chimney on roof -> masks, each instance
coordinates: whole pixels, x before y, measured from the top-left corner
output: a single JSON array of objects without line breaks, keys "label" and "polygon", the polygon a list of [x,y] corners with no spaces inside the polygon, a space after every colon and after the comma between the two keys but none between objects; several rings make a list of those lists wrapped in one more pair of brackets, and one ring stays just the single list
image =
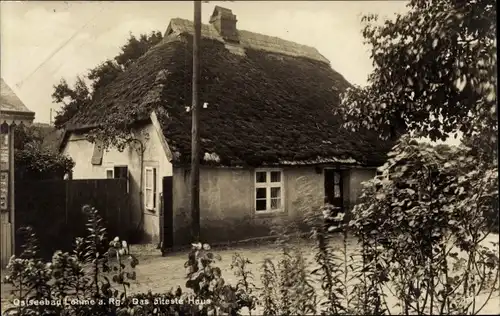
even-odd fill
[{"label": "chimney on roof", "polygon": [[238,43],[239,41],[238,32],[236,26],[237,19],[230,9],[223,8],[218,6],[216,6],[212,15],[210,19],[210,22],[224,39],[224,40]]}]

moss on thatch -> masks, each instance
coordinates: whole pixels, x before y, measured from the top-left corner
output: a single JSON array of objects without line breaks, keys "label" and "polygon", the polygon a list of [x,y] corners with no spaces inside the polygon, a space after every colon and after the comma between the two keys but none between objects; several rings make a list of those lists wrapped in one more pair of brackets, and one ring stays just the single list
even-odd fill
[{"label": "moss on thatch", "polygon": [[[246,56],[229,52],[220,41],[203,38],[200,49],[201,54],[200,103],[208,102],[208,108],[200,110],[201,158],[207,153],[219,157],[221,166],[337,162],[354,162],[365,165],[378,165],[385,159],[385,155],[391,144],[381,142],[375,135],[364,132],[353,133],[342,128],[340,119],[332,113],[332,109],[340,103],[340,95],[350,84],[326,63],[312,59],[271,53],[246,47]],[[153,48],[134,65],[110,84],[97,100],[71,122],[73,128],[99,124],[123,124],[146,118],[152,110],[156,110],[166,138],[176,158],[175,163],[182,164],[190,162],[191,138],[191,113],[184,108],[191,105],[192,55],[192,37],[184,33],[183,36],[167,38],[165,42]]]}]

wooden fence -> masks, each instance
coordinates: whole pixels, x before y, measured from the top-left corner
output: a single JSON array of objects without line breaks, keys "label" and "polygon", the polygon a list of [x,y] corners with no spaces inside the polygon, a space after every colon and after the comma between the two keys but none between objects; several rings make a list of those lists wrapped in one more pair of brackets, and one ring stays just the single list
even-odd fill
[{"label": "wooden fence", "polygon": [[[104,225],[107,229],[108,237],[113,238],[117,236],[127,239],[130,233],[130,212],[126,179],[93,179],[89,180],[60,180],[18,181],[15,188],[15,226],[16,232],[23,226],[32,226],[38,238],[41,255],[48,260],[56,250],[71,251],[75,238],[86,235],[86,217],[81,210],[84,205],[90,205],[97,209],[104,220]],[[16,233],[16,254],[20,253],[23,242],[23,235]]]}]

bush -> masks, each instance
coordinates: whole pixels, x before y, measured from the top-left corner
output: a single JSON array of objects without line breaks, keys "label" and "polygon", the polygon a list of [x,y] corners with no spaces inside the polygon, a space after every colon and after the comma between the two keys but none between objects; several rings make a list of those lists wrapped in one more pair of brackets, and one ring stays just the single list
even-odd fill
[{"label": "bush", "polygon": [[94,208],[85,205],[83,212],[87,215],[88,221],[86,225],[88,233],[85,237],[76,239],[73,253],[55,252],[51,262],[43,262],[39,255],[36,237],[31,228],[25,228],[23,232],[28,235],[22,252],[19,257],[12,256],[8,265],[9,274],[6,278],[6,282],[13,285],[13,293],[16,307],[11,308],[6,311],[6,315],[108,315],[117,311],[118,305],[113,303],[127,298],[127,289],[130,285],[127,281],[135,279],[134,267],[139,263],[136,257],[128,253],[127,241],[120,241],[117,236],[106,248],[106,231],[102,224],[102,220]]},{"label": "bush", "polygon": [[433,146],[415,141],[405,136],[389,155],[389,161],[379,170],[381,174],[366,184],[359,203],[355,207],[353,213],[355,218],[350,226],[363,245],[363,258],[371,264],[368,270],[376,276],[375,282],[379,288],[393,288],[403,313],[434,314],[477,313],[481,308],[476,299],[486,289],[491,289],[498,279],[498,253],[481,244],[491,230],[491,214],[499,214],[494,208],[498,203],[498,176],[496,166],[477,168],[477,161],[467,147],[455,148],[444,146]]},{"label": "bush", "polygon": [[16,177],[22,179],[32,179],[36,180],[47,179],[62,179],[64,175],[71,172],[75,164],[72,159],[56,152],[51,151],[32,144],[26,144],[22,150],[15,150]]}]

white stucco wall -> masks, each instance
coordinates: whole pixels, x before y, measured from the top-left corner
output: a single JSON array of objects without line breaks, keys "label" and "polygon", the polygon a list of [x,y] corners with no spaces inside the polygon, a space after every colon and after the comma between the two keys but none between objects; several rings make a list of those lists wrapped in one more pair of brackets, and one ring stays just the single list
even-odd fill
[{"label": "white stucco wall", "polygon": [[[138,225],[141,220],[141,212],[143,216],[144,241],[153,242],[158,242],[160,230],[159,219],[160,195],[162,192],[162,178],[166,176],[172,176],[172,165],[168,159],[162,146],[161,139],[156,128],[152,124],[148,124],[141,129],[134,132],[134,135],[143,142],[145,147],[143,167],[155,167],[157,171],[156,183],[157,191],[157,199],[156,209],[152,211],[141,208],[141,199],[139,191],[141,174],[141,168],[140,153],[135,148],[138,144],[131,143],[123,152],[119,152],[116,148],[110,148],[104,151],[101,165],[91,165],[91,159],[94,149],[94,144],[87,141],[83,135],[71,134],[63,149],[63,153],[71,157],[75,162],[75,166],[73,170],[73,179],[101,179],[106,178],[106,169],[116,166],[127,166],[129,171],[129,190],[132,213],[132,223]],[[144,183],[144,172],[142,172],[143,179],[142,183]]]}]

